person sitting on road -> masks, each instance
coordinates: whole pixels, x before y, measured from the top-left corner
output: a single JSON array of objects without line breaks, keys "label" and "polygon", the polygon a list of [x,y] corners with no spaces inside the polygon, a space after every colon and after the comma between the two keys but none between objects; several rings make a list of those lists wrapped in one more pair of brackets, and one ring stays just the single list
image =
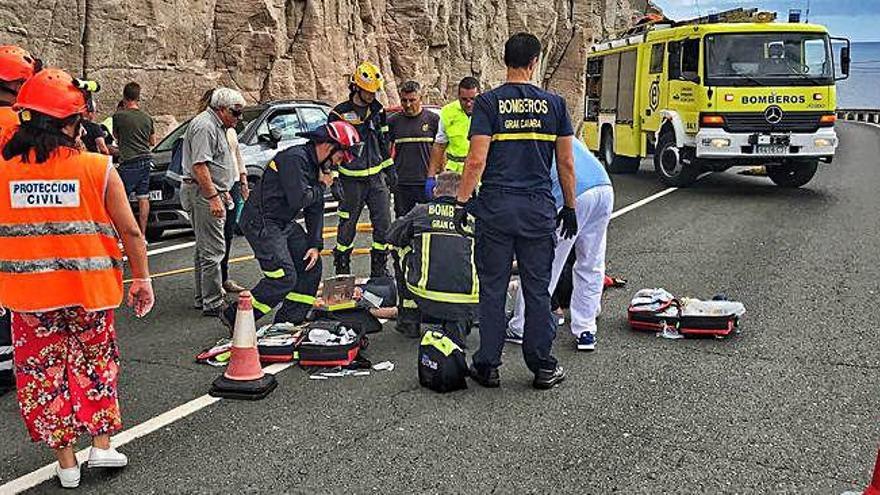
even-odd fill
[{"label": "person sitting on road", "polygon": [[462,178],[457,172],[447,171],[437,176],[432,200],[426,204],[418,204],[405,216],[394,221],[389,232],[389,241],[405,253],[402,258],[396,258],[397,265],[399,304],[397,330],[409,337],[415,338],[421,336],[420,321],[441,325],[445,334],[459,346],[464,347],[466,337],[475,318],[476,306],[479,300],[479,285],[473,260],[473,240],[456,232],[453,220],[455,196]]},{"label": "person sitting on road", "polygon": [[[332,184],[331,163],[336,166],[352,161],[360,148],[361,139],[353,126],[343,121],[335,121],[310,132],[300,133],[310,142],[289,148],[279,153],[269,163],[260,182],[244,206],[241,219],[241,228],[256,257],[264,276],[251,292],[255,320],[259,320],[279,304],[280,308],[275,317],[275,322],[301,323],[314,304],[322,273],[322,266],[320,252],[323,246],[324,190]],[[221,321],[232,330],[237,309],[231,306],[222,313]],[[303,213],[305,229],[295,221],[299,212]]]},{"label": "person sitting on road", "polygon": [[133,279],[127,297],[138,318],[148,314],[154,301],[143,237],[130,209],[123,183],[108,156],[78,150],[75,143],[90,96],[70,75],[58,69],[45,69],[27,81],[21,88],[15,107],[22,123],[2,149],[0,169],[0,304],[11,310],[15,369],[20,409],[33,441],[43,441],[53,450],[59,464],[55,467],[63,487],[72,488],[79,485],[80,472],[73,448],[81,433],[89,433],[93,438],[88,467],[123,467],[128,458],[111,447],[109,436],[122,428],[117,392],[120,360],[114,325],[114,310],[121,302],[123,294],[122,273],[123,258],[117,241],[120,236],[127,255]]}]

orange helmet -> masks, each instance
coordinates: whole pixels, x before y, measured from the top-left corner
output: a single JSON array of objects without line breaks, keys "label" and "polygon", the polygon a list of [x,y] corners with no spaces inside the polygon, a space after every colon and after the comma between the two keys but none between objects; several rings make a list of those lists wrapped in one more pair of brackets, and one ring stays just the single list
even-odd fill
[{"label": "orange helmet", "polygon": [[38,64],[36,59],[30,55],[27,51],[19,47],[10,45],[0,45],[0,81],[8,82],[28,79],[34,75]]},{"label": "orange helmet", "polygon": [[81,114],[87,111],[87,94],[77,83],[72,76],[60,69],[44,69],[29,79],[22,85],[13,108],[17,110],[31,110],[58,119],[63,119],[75,114]]},{"label": "orange helmet", "polygon": [[350,83],[366,91],[375,93],[383,89],[384,85],[383,77],[378,67],[370,62],[362,62],[357,68],[350,78]]}]

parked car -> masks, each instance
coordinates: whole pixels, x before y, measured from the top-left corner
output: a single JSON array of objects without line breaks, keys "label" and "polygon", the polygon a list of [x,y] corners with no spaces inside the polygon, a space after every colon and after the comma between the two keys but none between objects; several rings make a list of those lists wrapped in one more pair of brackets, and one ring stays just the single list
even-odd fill
[{"label": "parked car", "polygon": [[[301,132],[312,130],[325,124],[331,107],[320,101],[308,100],[279,100],[244,108],[237,128],[241,153],[248,172],[248,179],[251,187],[259,181],[267,164],[276,153],[293,145],[301,144],[306,141],[296,135]],[[191,228],[191,221],[187,212],[182,209],[178,189],[164,179],[175,142],[183,137],[190,121],[186,121],[172,131],[153,148],[154,166],[150,178],[150,189],[151,205],[146,235],[150,241],[158,240],[167,229]],[[133,209],[137,211],[136,201],[132,198]]]}]

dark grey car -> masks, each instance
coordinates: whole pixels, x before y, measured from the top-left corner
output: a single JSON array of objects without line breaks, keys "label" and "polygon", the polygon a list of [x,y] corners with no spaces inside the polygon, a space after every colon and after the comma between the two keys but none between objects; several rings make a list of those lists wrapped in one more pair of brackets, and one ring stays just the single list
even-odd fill
[{"label": "dark grey car", "polygon": [[[245,108],[237,128],[241,153],[247,169],[249,182],[253,185],[260,179],[267,164],[276,153],[291,146],[306,142],[303,138],[297,137],[298,133],[314,129],[325,124],[331,107],[322,102],[310,100],[280,100]],[[154,147],[154,165],[150,179],[151,206],[146,237],[152,241],[158,240],[167,229],[191,228],[189,215],[182,209],[178,189],[164,179],[176,141],[182,138],[188,125],[188,120],[176,128]],[[137,211],[137,204],[133,202],[133,208]]]}]

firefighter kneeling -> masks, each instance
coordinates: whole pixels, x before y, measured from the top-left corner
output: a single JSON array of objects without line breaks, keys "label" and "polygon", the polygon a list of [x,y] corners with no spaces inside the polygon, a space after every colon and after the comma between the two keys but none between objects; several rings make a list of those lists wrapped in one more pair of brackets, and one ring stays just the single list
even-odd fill
[{"label": "firefighter kneeling", "polygon": [[463,236],[456,232],[453,220],[455,196],[461,177],[453,172],[444,172],[437,177],[433,200],[426,204],[416,205],[409,213],[392,224],[388,237],[391,244],[399,248],[396,263],[400,299],[397,330],[407,336],[415,338],[420,336],[420,322],[442,325],[444,333],[460,346],[464,347],[464,341],[475,318],[477,304],[479,300],[479,284],[473,261],[473,239]]},{"label": "firefighter kneeling", "polygon": [[[323,245],[324,191],[331,184],[330,164],[339,165],[352,161],[360,150],[360,138],[355,128],[346,122],[337,121],[300,135],[310,140],[305,144],[292,147],[277,154],[267,167],[261,181],[249,197],[242,214],[240,225],[256,257],[264,276],[252,291],[254,316],[257,321],[281,302],[281,308],[276,315],[275,322],[301,323],[314,303],[322,272],[320,252]],[[221,315],[224,324],[231,329],[235,319],[236,307],[229,307]],[[303,212],[305,231],[295,220],[299,211]]]}]

